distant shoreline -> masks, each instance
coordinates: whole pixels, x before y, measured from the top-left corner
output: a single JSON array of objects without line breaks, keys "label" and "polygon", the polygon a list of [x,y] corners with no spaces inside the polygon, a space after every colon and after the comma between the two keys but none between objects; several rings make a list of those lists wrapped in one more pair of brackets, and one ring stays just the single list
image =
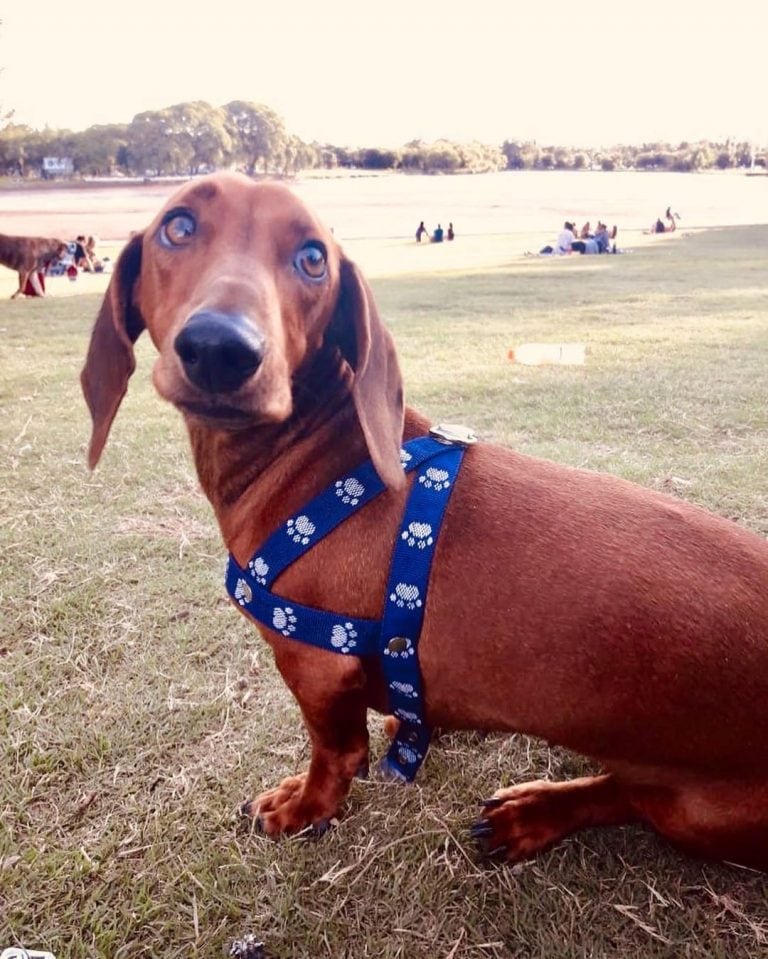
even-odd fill
[{"label": "distant shoreline", "polygon": [[[283,180],[290,183],[308,180],[410,178],[420,177],[439,178],[476,178],[486,176],[540,174],[570,174],[576,176],[588,174],[603,174],[609,176],[628,174],[646,174],[650,176],[668,174],[683,177],[715,176],[720,177],[768,177],[768,170],[750,170],[739,168],[680,171],[659,169],[623,169],[607,171],[600,169],[513,169],[478,172],[464,171],[446,172],[440,171],[430,172],[402,170],[369,170],[358,168],[344,168],[330,169],[310,168],[291,175],[270,174],[253,176],[254,180]],[[141,187],[148,188],[180,185],[205,174],[171,176],[143,177],[116,176],[112,177],[77,177],[54,179],[28,178],[0,176],[0,193],[79,190]]]}]

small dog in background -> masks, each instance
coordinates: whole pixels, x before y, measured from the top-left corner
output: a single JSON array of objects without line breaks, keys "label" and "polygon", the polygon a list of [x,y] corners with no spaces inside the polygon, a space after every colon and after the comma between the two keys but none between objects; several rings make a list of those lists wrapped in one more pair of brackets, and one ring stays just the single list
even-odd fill
[{"label": "small dog in background", "polygon": [[49,263],[68,253],[67,243],[55,238],[16,236],[0,234],[0,264],[18,273],[19,288],[12,294],[11,299],[15,299],[24,291],[31,276],[40,270],[44,272]]}]

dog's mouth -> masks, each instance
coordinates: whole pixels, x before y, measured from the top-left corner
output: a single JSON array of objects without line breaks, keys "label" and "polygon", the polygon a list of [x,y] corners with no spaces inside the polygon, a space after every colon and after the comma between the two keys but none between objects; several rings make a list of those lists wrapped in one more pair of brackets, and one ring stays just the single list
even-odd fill
[{"label": "dog's mouth", "polygon": [[207,403],[195,401],[185,401],[179,400],[176,404],[182,412],[208,424],[223,428],[238,429],[253,424],[255,417],[252,413],[235,406],[211,402]]}]

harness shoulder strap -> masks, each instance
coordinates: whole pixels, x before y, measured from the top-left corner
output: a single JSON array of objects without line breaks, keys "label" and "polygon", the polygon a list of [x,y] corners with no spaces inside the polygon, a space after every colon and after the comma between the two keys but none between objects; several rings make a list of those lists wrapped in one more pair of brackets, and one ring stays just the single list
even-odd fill
[{"label": "harness shoulder strap", "polygon": [[418,659],[418,647],[423,621],[432,561],[446,509],[465,450],[462,446],[444,446],[438,454],[420,469],[408,500],[394,550],[381,629],[381,661],[388,687],[390,709],[400,721],[399,729],[381,766],[383,773],[409,781],[414,779],[425,756],[431,739],[431,730],[425,721],[422,683]]}]

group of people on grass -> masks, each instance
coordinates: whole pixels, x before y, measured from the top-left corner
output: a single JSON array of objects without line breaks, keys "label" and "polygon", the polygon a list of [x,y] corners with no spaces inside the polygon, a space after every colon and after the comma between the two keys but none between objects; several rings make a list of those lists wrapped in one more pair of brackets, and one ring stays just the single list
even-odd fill
[{"label": "group of people on grass", "polygon": [[[590,221],[586,222],[578,232],[572,221],[565,221],[563,228],[558,235],[554,245],[546,245],[539,251],[539,255],[568,255],[573,253],[586,254],[614,253],[621,252],[616,245],[617,228],[615,224],[610,231],[605,223],[598,221],[596,228],[592,231]],[[664,218],[659,217],[651,226],[649,233],[654,234],[670,233],[675,231],[679,214],[672,212],[671,207],[667,207]]]},{"label": "group of people on grass", "polygon": [[415,234],[416,240],[419,244],[425,235],[431,242],[440,243],[445,239],[451,242],[455,237],[453,222],[449,223],[447,231],[444,231],[440,223],[439,223],[431,235],[425,226],[423,219],[420,223]]},{"label": "group of people on grass", "polygon": [[573,253],[588,254],[615,253],[616,249],[615,239],[618,231],[615,225],[610,229],[600,220],[593,232],[590,222],[586,222],[578,232],[572,222],[565,221],[563,228],[558,235],[554,245],[546,245],[540,251],[540,255],[568,255]]}]

